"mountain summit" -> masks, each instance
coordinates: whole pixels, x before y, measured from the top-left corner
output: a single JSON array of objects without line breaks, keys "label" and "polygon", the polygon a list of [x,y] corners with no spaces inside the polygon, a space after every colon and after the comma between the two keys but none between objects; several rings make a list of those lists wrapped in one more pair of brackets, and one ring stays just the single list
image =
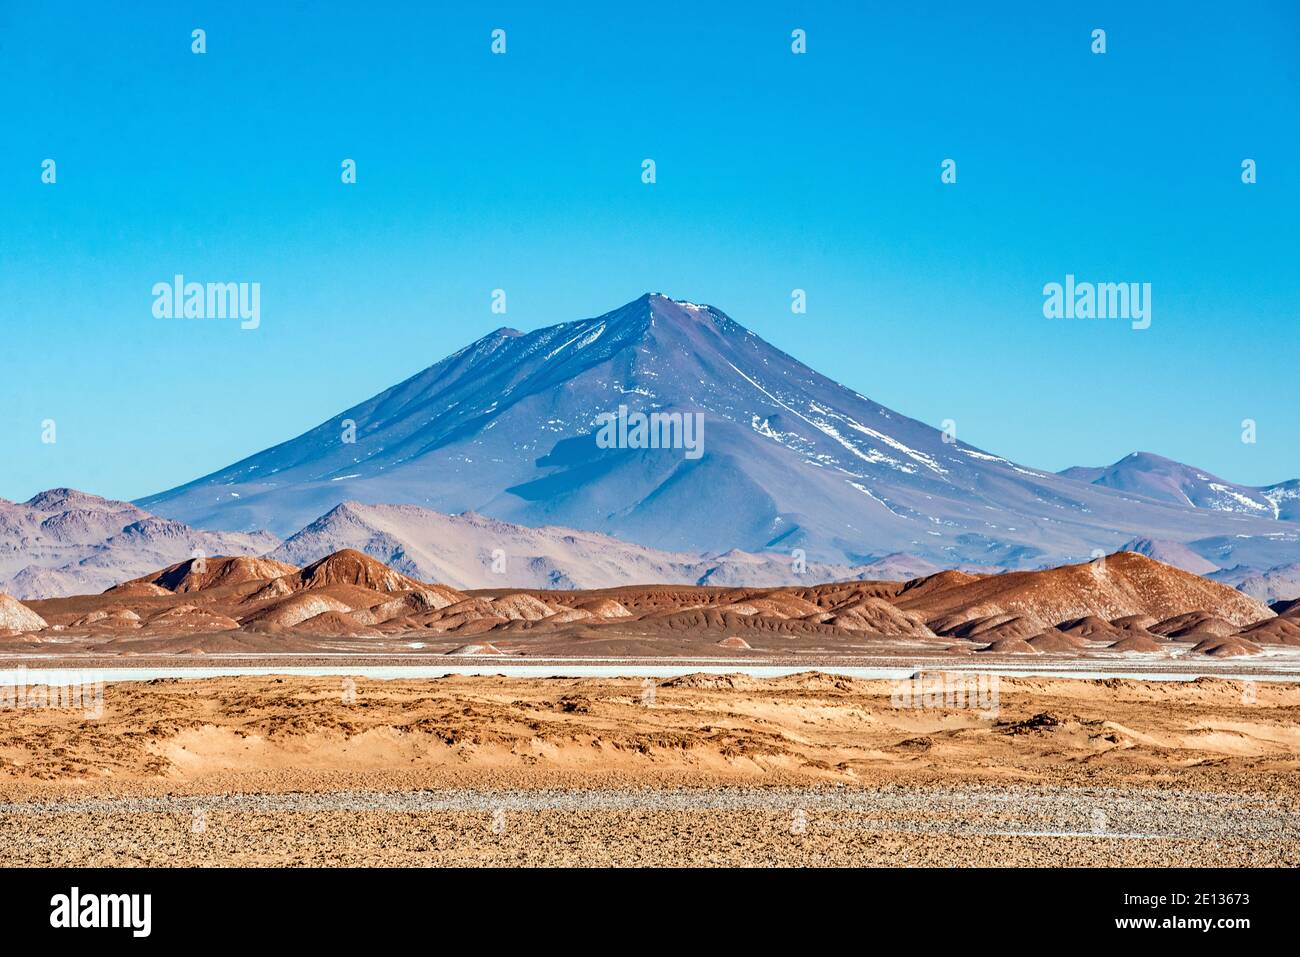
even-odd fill
[{"label": "mountain summit", "polygon": [[[1240,536],[1243,543],[1277,532],[1278,524],[1255,516],[1194,510],[1016,465],[890,410],[832,381],[777,349],[714,307],[650,293],[604,315],[527,332],[498,329],[389,390],[348,409],[302,435],[178,488],[141,500],[143,508],[201,526],[238,530],[265,527],[286,535],[342,502],[415,504],[450,513],[470,511],[525,525],[555,524],[601,532],[654,548],[697,552],[802,550],[808,560],[853,563],[900,551],[948,565],[967,563],[1019,567],[1086,557],[1139,536],[1182,541],[1211,536]],[[702,417],[702,456],[644,441],[646,430],[620,428],[616,445],[599,441],[602,420],[653,414]],[[873,347],[862,356],[865,364],[890,361]]]}]

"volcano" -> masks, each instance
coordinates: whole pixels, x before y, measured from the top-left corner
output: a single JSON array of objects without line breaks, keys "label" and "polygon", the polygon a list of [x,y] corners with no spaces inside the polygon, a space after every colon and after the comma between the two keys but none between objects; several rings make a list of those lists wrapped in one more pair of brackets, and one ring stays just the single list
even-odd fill
[{"label": "volcano", "polygon": [[[286,536],[343,502],[413,504],[448,513],[469,512],[530,526],[558,525],[598,532],[650,547],[683,552],[774,551],[802,560],[855,564],[899,551],[947,566],[970,564],[1018,568],[1086,558],[1134,539],[1262,541],[1300,557],[1300,526],[1245,513],[1209,511],[1022,466],[957,440],[840,385],[772,346],[713,306],[648,294],[603,315],[528,332],[500,328],[406,380],[297,437],[183,486],[140,500],[140,507],[192,525],[236,531],[265,528]],[[650,434],[665,441],[599,441],[603,423],[639,415],[651,420]],[[671,425],[698,414],[701,430],[695,450],[674,443]],[[864,351],[864,364],[890,361],[882,346]]]}]

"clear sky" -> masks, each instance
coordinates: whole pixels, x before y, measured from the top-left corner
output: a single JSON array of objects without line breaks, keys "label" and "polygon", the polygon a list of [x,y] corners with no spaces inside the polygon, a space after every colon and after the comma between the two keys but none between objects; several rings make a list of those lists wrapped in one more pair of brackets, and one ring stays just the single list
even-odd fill
[{"label": "clear sky", "polygon": [[[1253,485],[1300,476],[1300,390],[1294,357],[1300,307],[1300,11],[1297,3],[699,3],[123,3],[0,4],[0,496],[19,499],[58,484],[125,499],[163,490],[293,436],[504,324],[524,329],[600,314],[650,290],[717,306],[779,347],[864,395],[931,424],[956,419],[960,438],[1036,468],[1109,463],[1135,449],[1154,451]],[[245,332],[232,322],[154,319],[151,287],[179,272],[191,280],[260,282],[262,327]],[[1082,280],[1151,282],[1153,325],[1044,318],[1042,287],[1070,273]],[[507,316],[489,311],[492,289],[507,290]],[[491,55],[490,31],[507,30],[507,54]],[[793,288],[807,290],[807,315],[790,313]],[[358,183],[340,183],[342,159],[357,160]],[[807,30],[807,54],[790,53],[792,29]],[[1258,161],[1258,183],[1241,183],[1242,159]],[[1258,443],[1241,443],[1242,419],[1258,421]],[[943,159],[957,160],[957,184],[939,182]],[[1090,52],[1092,29],[1107,30],[1107,53]],[[657,161],[657,184],[641,183],[642,159]],[[191,53],[191,30],[206,29],[207,53]],[[57,161],[57,183],[40,182],[45,158]],[[42,420],[56,421],[57,442],[42,444]]]}]

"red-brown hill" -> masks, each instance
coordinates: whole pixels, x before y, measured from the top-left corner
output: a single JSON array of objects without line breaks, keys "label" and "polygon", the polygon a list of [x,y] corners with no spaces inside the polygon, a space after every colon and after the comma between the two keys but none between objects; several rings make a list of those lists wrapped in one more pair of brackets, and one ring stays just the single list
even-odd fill
[{"label": "red-brown hill", "polygon": [[901,609],[921,612],[928,621],[966,611],[975,612],[971,617],[1000,613],[1032,617],[1052,624],[1093,616],[1110,621],[1130,615],[1149,615],[1160,621],[1193,612],[1208,612],[1241,628],[1274,616],[1270,609],[1236,590],[1135,553],[1120,552],[1099,561],[1028,572],[1018,572],[974,578],[946,573],[937,586],[928,585],[924,579],[900,595],[896,603]]}]

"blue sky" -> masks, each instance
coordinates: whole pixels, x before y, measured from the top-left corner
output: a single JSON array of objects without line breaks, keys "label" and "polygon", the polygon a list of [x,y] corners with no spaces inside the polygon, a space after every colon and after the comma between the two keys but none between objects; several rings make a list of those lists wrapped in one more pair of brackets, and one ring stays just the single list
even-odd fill
[{"label": "blue sky", "polygon": [[[169,488],[293,436],[505,323],[523,329],[599,314],[651,290],[716,305],[773,343],[858,392],[933,425],[954,418],[960,438],[1037,468],[1110,463],[1135,448],[1161,453],[1254,485],[1300,476],[1300,392],[1292,352],[1300,322],[1300,8],[1293,3],[953,3],[927,4],[661,3],[596,13],[594,4],[101,3],[76,9],[16,3],[0,8],[0,382],[0,496],[18,499],[60,484],[127,499]],[[261,282],[262,327],[153,318],[150,288],[178,272],[196,280]],[[1042,317],[1042,287],[1069,272],[1082,279],[1152,283],[1153,327]],[[807,289],[808,314],[790,314],[790,289]],[[490,30],[507,30],[507,55],[490,55]],[[790,30],[807,30],[808,54],[790,54]],[[341,159],[358,161],[357,185],[340,184]],[[490,291],[507,290],[509,314],[490,313]],[[1239,163],[1255,158],[1260,182],[1243,186]],[[958,183],[940,184],[942,159],[958,161]],[[1258,421],[1258,443],[1241,443],[1241,419]],[[1093,28],[1107,30],[1107,54],[1089,52]],[[207,30],[207,54],[189,52],[194,27]],[[656,159],[658,183],[641,184],[641,160]],[[44,158],[57,160],[57,184],[40,183]],[[41,444],[41,420],[56,420],[57,443]]]}]

